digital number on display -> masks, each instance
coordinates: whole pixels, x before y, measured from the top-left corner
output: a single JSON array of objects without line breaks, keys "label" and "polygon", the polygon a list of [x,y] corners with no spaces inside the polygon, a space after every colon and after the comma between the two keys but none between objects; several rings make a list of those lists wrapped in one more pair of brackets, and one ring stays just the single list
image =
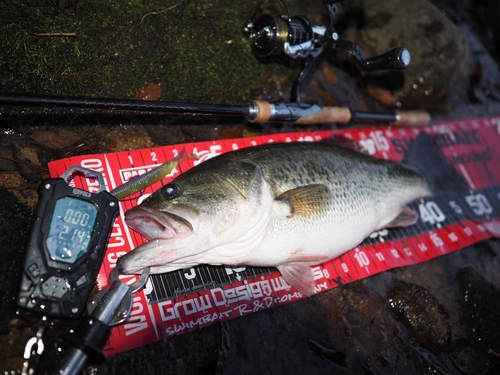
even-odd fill
[{"label": "digital number on display", "polygon": [[54,260],[69,263],[73,263],[84,255],[87,251],[91,236],[95,223],[98,211],[94,204],[77,198],[69,197],[58,199],[56,203],[46,243],[50,256]]}]

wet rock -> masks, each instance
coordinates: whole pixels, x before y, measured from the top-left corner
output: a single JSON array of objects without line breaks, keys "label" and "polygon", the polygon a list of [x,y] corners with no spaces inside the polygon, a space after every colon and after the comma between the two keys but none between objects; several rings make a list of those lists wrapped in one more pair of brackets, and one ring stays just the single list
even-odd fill
[{"label": "wet rock", "polygon": [[42,145],[49,148],[59,149],[69,147],[81,140],[84,136],[76,133],[70,130],[62,128],[64,129],[47,130],[43,130],[32,133],[30,136],[33,140]]},{"label": "wet rock", "polygon": [[13,159],[12,151],[11,142],[9,137],[14,134],[4,134],[0,138],[0,171],[14,171],[16,168]]},{"label": "wet rock", "polygon": [[[319,341],[323,349],[315,348],[315,352],[323,358],[332,362],[340,369],[345,362],[345,374],[352,374],[383,373],[398,370],[399,362],[403,361],[401,354],[405,349],[405,342],[398,337],[399,331],[398,324],[393,318],[389,308],[382,297],[385,280],[390,280],[390,276],[377,275],[372,278],[363,280],[346,285],[317,296],[312,301],[317,305],[316,309],[321,312],[320,324],[325,326],[317,332],[324,330],[328,336],[328,341]],[[413,373],[408,364],[406,373]],[[341,361],[340,355],[345,357],[345,361]]]},{"label": "wet rock", "polygon": [[345,354],[330,347],[328,347],[314,340],[309,340],[309,346],[311,350],[321,357],[329,360],[336,363],[342,367],[347,367],[346,362],[346,356]]},{"label": "wet rock", "polygon": [[0,347],[3,349],[0,352],[0,371],[3,370],[5,374],[17,374],[22,367],[24,360],[22,353],[23,353],[25,344],[30,338],[34,336],[34,332],[27,327],[19,327],[11,326],[8,333],[0,335]]},{"label": "wet rock", "polygon": [[213,126],[184,126],[181,130],[185,140],[190,142],[194,142],[204,140],[212,140],[217,139],[222,129],[221,127]]},{"label": "wet rock", "polygon": [[450,324],[448,314],[432,294],[424,288],[418,285],[397,280],[393,280],[393,285],[388,294],[389,299],[389,303],[395,313],[397,318],[404,322],[405,324],[422,343],[434,350],[441,349],[449,343],[451,335]]},{"label": "wet rock", "polygon": [[170,374],[174,375],[203,374],[214,374],[216,370],[219,346],[221,339],[221,330],[219,325],[214,325],[188,334],[168,339],[108,358],[105,364],[101,366],[88,368],[85,374],[102,375],[130,375],[139,373],[146,374]]},{"label": "wet rock", "polygon": [[476,347],[483,352],[498,356],[500,356],[500,323],[498,319],[498,314],[500,310],[500,290],[496,286],[485,279],[471,268],[465,268],[459,272],[459,280],[463,295],[463,301],[462,299],[464,317],[469,327],[471,337]]},{"label": "wet rock", "polygon": [[304,87],[305,96],[309,98],[314,98],[314,102],[323,106],[343,106],[367,111],[373,109],[367,101],[366,96],[359,89],[358,82],[350,76],[341,68],[335,65],[335,63],[326,59],[319,64],[317,70],[311,75],[310,80]]},{"label": "wet rock", "polygon": [[462,0],[458,1],[452,0],[430,0],[437,6],[445,12],[458,23],[465,23],[472,26],[476,31],[484,44],[495,59],[500,62],[500,25],[498,19],[500,8],[500,3],[495,0],[487,0],[478,2],[474,0]]},{"label": "wet rock", "polygon": [[0,188],[0,220],[0,257],[2,261],[0,263],[0,326],[3,326],[10,318],[12,311],[12,297],[16,290],[22,257],[23,251],[29,228],[31,213],[30,209],[23,204],[11,193],[4,188]]},{"label": "wet rock", "polygon": [[487,103],[494,99],[498,102],[500,99],[500,66],[486,50],[485,46],[481,43],[479,39],[468,25],[461,25],[461,29],[465,32],[468,38],[470,49],[470,63],[474,72],[471,81],[470,96],[473,101],[477,101],[483,103]]},{"label": "wet rock", "polygon": [[494,363],[495,359],[488,355],[484,353],[479,353],[473,347],[468,346],[461,351],[456,354],[455,362],[458,370],[465,374],[487,374],[491,375],[500,373],[500,367]]},{"label": "wet rock", "polygon": [[[285,307],[266,310],[248,316],[243,319],[235,319],[223,324],[224,345],[220,346],[226,348],[225,352],[219,351],[218,375],[228,374],[276,374],[313,373],[317,374],[336,373],[335,370],[342,369],[342,365],[318,355],[316,348],[311,348],[310,339],[317,343],[329,343],[323,346],[329,349],[330,345],[325,331],[320,330],[325,325],[319,311],[315,309],[314,301],[309,299],[296,302]],[[279,340],[269,332],[279,332]]]},{"label": "wet rock", "polygon": [[[105,146],[102,152],[113,152],[149,148],[154,147],[155,144],[143,126],[120,126],[112,129],[103,134],[103,140],[101,145]],[[100,145],[97,141],[94,146]]]},{"label": "wet rock", "polygon": [[395,47],[404,46],[410,50],[412,58],[411,66],[404,71],[404,84],[402,88],[393,92],[403,107],[408,108],[417,108],[431,110],[449,110],[465,102],[469,75],[468,62],[468,46],[464,34],[432,4],[425,0],[392,0],[381,2],[374,0],[355,0],[344,3],[348,9],[362,9],[366,15],[366,26],[358,31],[356,41],[363,49],[367,57],[381,54]]},{"label": "wet rock", "polygon": [[53,160],[55,156],[52,149],[47,148],[34,141],[26,135],[18,134],[11,138],[12,156],[15,162],[16,168],[23,178],[29,181],[38,181],[49,176],[48,170],[46,166],[49,161]]}]

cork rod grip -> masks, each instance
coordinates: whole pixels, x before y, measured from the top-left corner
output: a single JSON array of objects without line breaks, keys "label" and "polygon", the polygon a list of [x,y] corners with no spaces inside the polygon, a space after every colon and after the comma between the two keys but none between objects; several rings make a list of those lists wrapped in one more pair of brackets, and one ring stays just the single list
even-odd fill
[{"label": "cork rod grip", "polygon": [[421,110],[409,110],[407,111],[396,111],[396,114],[398,117],[397,121],[392,125],[401,126],[415,126],[415,127],[428,125],[430,121],[430,115],[427,111]]},{"label": "cork rod grip", "polygon": [[334,123],[348,123],[351,119],[351,112],[348,108],[338,107],[322,107],[321,110],[311,115],[298,119],[293,123],[298,124],[310,124],[317,123],[315,124]]},{"label": "cork rod grip", "polygon": [[272,109],[271,105],[269,102],[261,100],[254,100],[253,102],[257,109],[256,117],[249,121],[252,121],[250,122],[260,123],[269,121],[271,119]]}]

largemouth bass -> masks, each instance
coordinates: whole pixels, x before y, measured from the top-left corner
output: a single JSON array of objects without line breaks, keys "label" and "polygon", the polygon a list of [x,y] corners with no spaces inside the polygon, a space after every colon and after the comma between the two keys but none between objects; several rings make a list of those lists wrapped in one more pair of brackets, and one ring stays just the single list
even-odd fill
[{"label": "largemouth bass", "polygon": [[157,191],[140,205],[126,212],[125,221],[131,228],[150,240],[119,259],[117,265],[122,273],[139,273],[144,267],[151,267],[151,273],[164,273],[201,264],[221,265],[276,266],[286,281],[297,290],[309,296],[315,292],[313,274],[310,267],[334,258],[355,247],[374,231],[389,227],[413,225],[419,216],[405,205],[416,198],[430,195],[431,190],[428,180],[417,172],[392,161],[378,159],[350,149],[327,143],[284,143],[258,146],[230,152],[210,159],[181,175]]}]

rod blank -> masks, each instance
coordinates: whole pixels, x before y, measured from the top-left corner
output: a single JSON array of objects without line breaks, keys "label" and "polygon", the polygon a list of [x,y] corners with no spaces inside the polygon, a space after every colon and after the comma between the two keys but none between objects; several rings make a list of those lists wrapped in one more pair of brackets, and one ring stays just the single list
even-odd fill
[{"label": "rod blank", "polygon": [[270,103],[266,101],[256,100],[247,105],[231,105],[153,101],[147,101],[127,99],[115,99],[34,95],[6,94],[0,94],[0,104],[23,106],[83,108],[106,110],[173,113],[201,115],[225,115],[242,117],[256,123],[269,122],[290,122],[300,124],[318,124],[333,123],[346,124],[351,122],[366,123],[389,123],[402,126],[423,126],[429,123],[430,117],[426,111],[398,111],[390,113],[381,113],[352,111],[348,108],[342,107],[322,107],[312,104],[290,103]]},{"label": "rod blank", "polygon": [[147,101],[127,99],[109,99],[105,98],[73,97],[34,95],[0,94],[0,104],[4,104],[20,106],[55,107],[87,108],[109,110],[157,112],[180,113],[198,114],[219,115],[247,116],[249,111],[248,105],[224,105],[210,104],[188,103],[165,102],[159,101]]}]

